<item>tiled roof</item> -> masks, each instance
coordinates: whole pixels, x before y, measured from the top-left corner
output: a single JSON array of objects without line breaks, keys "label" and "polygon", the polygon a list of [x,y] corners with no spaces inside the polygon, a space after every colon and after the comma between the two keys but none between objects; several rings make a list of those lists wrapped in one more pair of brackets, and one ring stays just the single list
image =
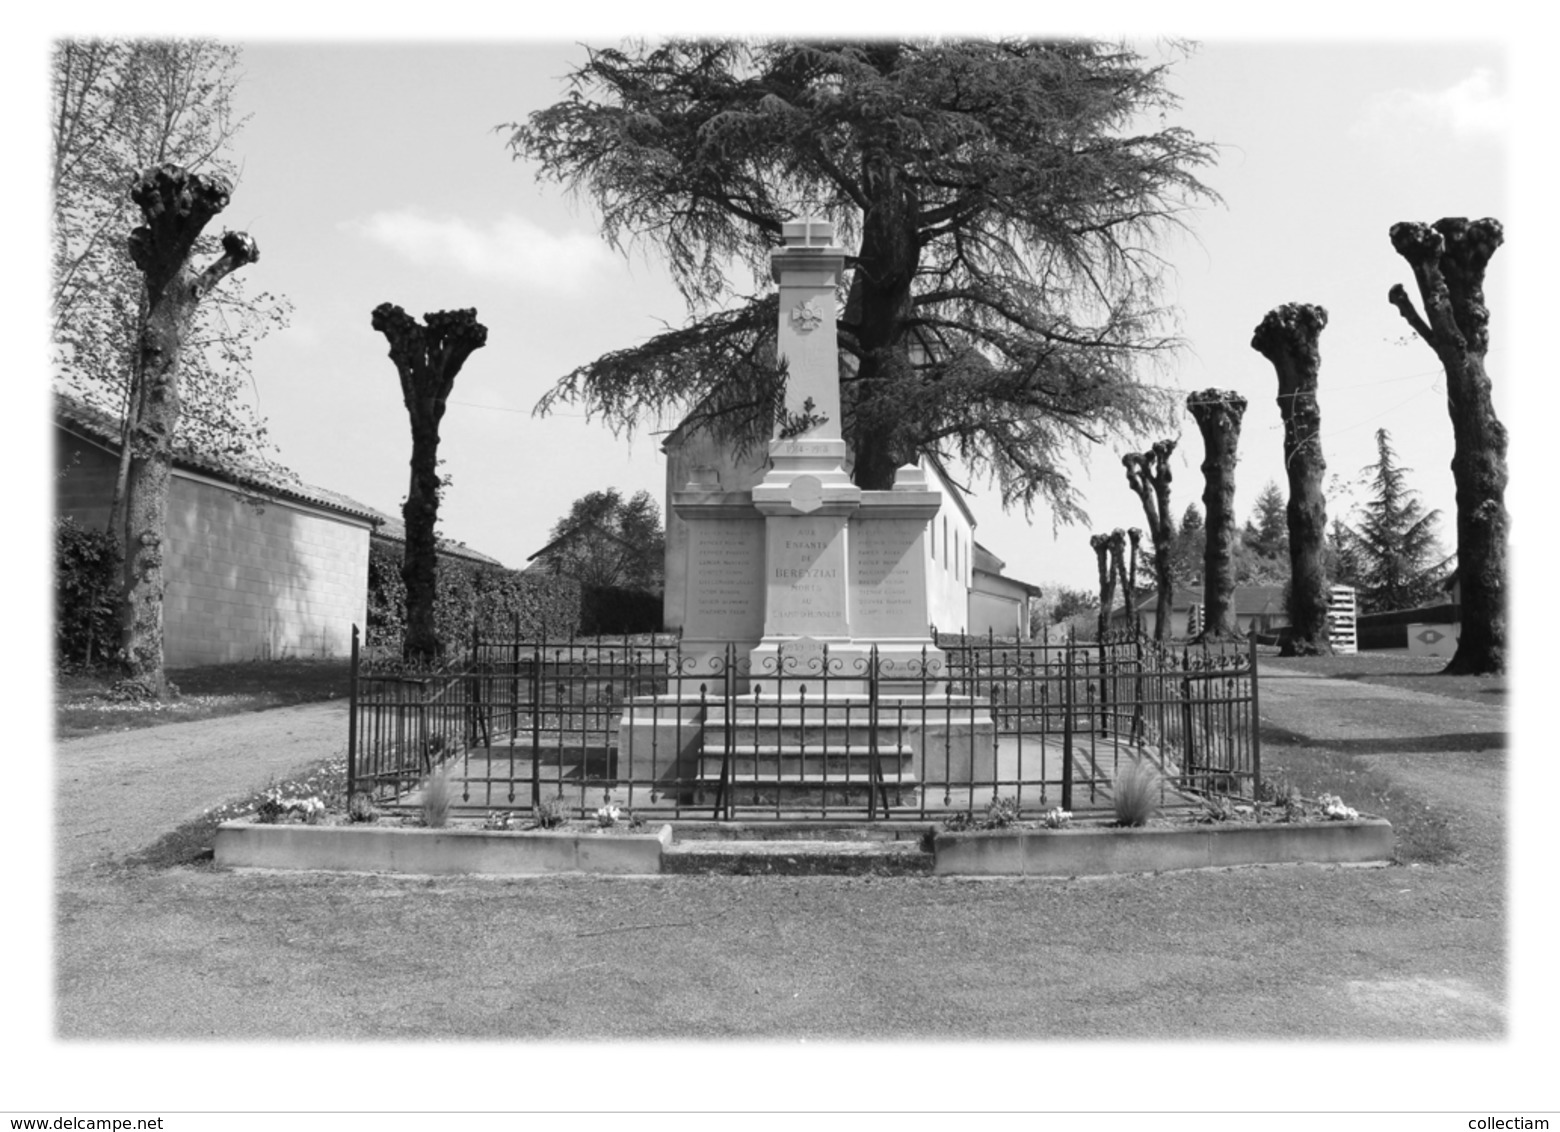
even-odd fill
[{"label": "tiled roof", "polygon": [[[283,499],[289,499],[375,522],[385,518],[379,512],[342,494],[296,481],[284,480],[263,468],[213,456],[185,447],[176,447],[173,458],[175,466],[207,475],[239,487],[262,492]],[[118,421],[111,416],[72,397],[55,391],[55,417],[61,426],[117,452],[119,446],[120,430]]]},{"label": "tiled roof", "polygon": [[[437,542],[437,550],[439,554],[466,559],[482,564],[503,568],[507,568],[498,560],[453,541],[440,538]],[[374,515],[380,522],[374,533],[376,537],[404,544],[406,539],[406,533],[403,520],[382,512],[374,511]]]},{"label": "tiled roof", "polygon": [[[1266,613],[1285,615],[1284,586],[1236,585],[1232,597],[1233,610],[1236,616],[1251,616]],[[1198,586],[1176,586],[1173,592],[1172,610],[1183,613],[1194,604],[1205,604],[1203,588]],[[1153,609],[1157,600],[1157,591],[1151,588],[1138,590],[1137,606],[1140,610]]]}]

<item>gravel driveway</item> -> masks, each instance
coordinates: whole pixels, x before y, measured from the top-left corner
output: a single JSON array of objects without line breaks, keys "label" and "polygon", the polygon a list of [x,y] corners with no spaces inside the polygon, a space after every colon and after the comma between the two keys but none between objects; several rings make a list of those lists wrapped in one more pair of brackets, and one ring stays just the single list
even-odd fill
[{"label": "gravel driveway", "polygon": [[115,860],[145,846],[164,833],[231,798],[244,796],[303,766],[346,753],[348,710],[346,702],[330,702],[69,739],[55,745],[57,870],[66,872],[81,864]]}]

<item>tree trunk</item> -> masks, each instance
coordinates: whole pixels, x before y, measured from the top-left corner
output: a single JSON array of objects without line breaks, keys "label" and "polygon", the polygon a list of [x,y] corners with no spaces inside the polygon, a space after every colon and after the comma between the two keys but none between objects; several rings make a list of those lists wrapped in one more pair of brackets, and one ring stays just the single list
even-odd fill
[{"label": "tree trunk", "polygon": [[1100,593],[1100,606],[1097,618],[1098,639],[1103,641],[1108,632],[1110,611],[1114,597],[1115,575],[1114,564],[1110,557],[1111,536],[1097,534],[1090,537],[1090,544],[1096,554]]},{"label": "tree trunk", "polygon": [[1173,438],[1156,442],[1148,452],[1126,454],[1123,459],[1129,485],[1141,501],[1154,549],[1154,566],[1157,594],[1154,639],[1163,643],[1171,639],[1173,595],[1172,552],[1174,530],[1170,504],[1170,484],[1172,480],[1169,458],[1177,443]]},{"label": "tree trunk", "polygon": [[1507,432],[1494,413],[1490,381],[1485,369],[1489,314],[1482,287],[1488,262],[1503,241],[1503,226],[1494,219],[1443,218],[1431,226],[1409,222],[1394,224],[1389,232],[1394,249],[1407,260],[1413,270],[1425,314],[1421,318],[1401,285],[1394,285],[1387,296],[1403,317],[1435,351],[1445,371],[1455,447],[1451,467],[1456,487],[1461,626],[1457,648],[1445,674],[1500,674],[1506,671],[1506,564],[1509,518],[1505,505]]},{"label": "tree trunk", "polygon": [[1135,633],[1138,626],[1138,619],[1135,588],[1142,531],[1137,527],[1128,528],[1127,536],[1130,541],[1130,564],[1123,568],[1122,578],[1125,614],[1128,628]]},{"label": "tree trunk", "polygon": [[426,313],[421,326],[398,306],[384,302],[371,313],[372,328],[384,334],[390,345],[389,355],[397,368],[412,433],[409,489],[402,513],[407,535],[401,573],[406,595],[406,626],[403,642],[403,659],[425,664],[437,660],[443,651],[435,616],[438,565],[436,528],[440,486],[437,468],[440,423],[456,376],[471,353],[485,345],[488,330],[476,320],[475,309]]},{"label": "tree trunk", "polygon": [[189,262],[190,250],[208,222],[226,207],[232,188],[224,178],[192,174],[177,166],[164,165],[143,172],[130,192],[147,223],[130,233],[129,254],[145,279],[147,312],[137,356],[140,409],[129,439],[130,454],[125,493],[126,534],[121,644],[125,671],[161,699],[167,693],[163,641],[164,552],[167,500],[173,441],[180,420],[179,367],[185,340],[198,302],[229,272],[258,259],[258,248],[246,234],[225,233],[222,257],[198,273]]},{"label": "tree trunk", "polygon": [[1240,637],[1233,606],[1233,555],[1236,532],[1234,509],[1235,482],[1234,476],[1241,422],[1248,402],[1236,392],[1210,389],[1191,394],[1186,403],[1202,434],[1205,447],[1205,458],[1201,468],[1205,478],[1204,503],[1206,536],[1204,566],[1204,621],[1200,641],[1234,640]]},{"label": "tree trunk", "polygon": [[436,528],[438,504],[438,425],[443,413],[442,403],[436,410],[428,408],[412,419],[412,445],[409,488],[402,512],[406,535],[401,574],[406,597],[406,616],[403,656],[422,662],[434,660],[442,651],[435,618],[438,573]]},{"label": "tree trunk", "polygon": [[864,156],[862,178],[872,204],[863,215],[861,244],[853,277],[853,286],[859,285],[859,313],[853,328],[861,354],[854,382],[853,419],[850,437],[854,454],[853,482],[864,490],[890,490],[897,468],[915,457],[913,449],[899,442],[894,423],[903,417],[905,390],[899,387],[908,372],[909,350],[906,328],[914,313],[913,283],[919,264],[916,198],[887,149],[869,149]]},{"label": "tree trunk", "polygon": [[1326,517],[1323,478],[1326,467],[1320,443],[1320,416],[1317,394],[1320,359],[1317,339],[1327,324],[1327,312],[1320,306],[1290,303],[1271,310],[1255,330],[1251,345],[1274,365],[1279,385],[1278,402],[1284,426],[1284,455],[1290,493],[1286,511],[1291,571],[1288,605],[1290,633],[1280,655],[1287,656],[1332,655],[1328,625],[1329,590],[1325,570]]}]

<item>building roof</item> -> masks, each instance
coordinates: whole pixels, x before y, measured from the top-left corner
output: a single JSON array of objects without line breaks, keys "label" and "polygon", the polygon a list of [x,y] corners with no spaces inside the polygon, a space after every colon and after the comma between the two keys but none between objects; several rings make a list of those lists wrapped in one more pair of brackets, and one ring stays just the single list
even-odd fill
[{"label": "building roof", "polygon": [[1028,596],[1037,597],[1043,595],[1041,587],[1003,574],[1006,563],[978,541],[974,543],[973,571],[987,574],[1023,588]]},{"label": "building roof", "polygon": [[[382,514],[347,496],[295,480],[287,480],[269,469],[232,458],[221,458],[175,443],[173,466],[232,484],[236,487],[296,501],[377,523],[386,518]],[[63,393],[55,391],[55,418],[61,428],[113,452],[119,452],[120,424],[112,416]]]},{"label": "building roof", "polygon": [[[453,540],[436,538],[437,554],[469,560],[478,564],[507,569],[502,562]],[[374,511],[379,523],[374,532],[374,538],[405,544],[406,532],[403,519],[381,512]]]},{"label": "building roof", "polygon": [[[1240,617],[1287,613],[1283,586],[1259,585],[1234,586],[1232,601],[1234,615]],[[1176,586],[1172,596],[1172,611],[1179,614],[1188,611],[1192,605],[1206,605],[1202,586]],[[1157,602],[1157,589],[1139,590],[1136,601],[1139,611],[1152,610]],[[1117,610],[1112,613],[1113,618],[1124,616],[1124,610]]]}]

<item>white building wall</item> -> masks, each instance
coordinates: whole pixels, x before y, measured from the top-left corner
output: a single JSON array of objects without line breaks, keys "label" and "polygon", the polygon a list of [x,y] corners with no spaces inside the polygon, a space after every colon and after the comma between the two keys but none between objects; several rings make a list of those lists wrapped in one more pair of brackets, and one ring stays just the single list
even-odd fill
[{"label": "white building wall", "polygon": [[928,557],[929,618],[938,631],[944,633],[966,633],[969,626],[969,596],[973,572],[973,522],[957,501],[954,488],[929,468],[932,487],[942,493],[943,500],[938,515],[931,520],[926,544]]},{"label": "white building wall", "polygon": [[275,658],[343,656],[349,654],[351,626],[365,624],[370,524],[300,505],[242,496],[232,488],[176,472],[171,481],[166,535],[165,658],[170,667]]}]

